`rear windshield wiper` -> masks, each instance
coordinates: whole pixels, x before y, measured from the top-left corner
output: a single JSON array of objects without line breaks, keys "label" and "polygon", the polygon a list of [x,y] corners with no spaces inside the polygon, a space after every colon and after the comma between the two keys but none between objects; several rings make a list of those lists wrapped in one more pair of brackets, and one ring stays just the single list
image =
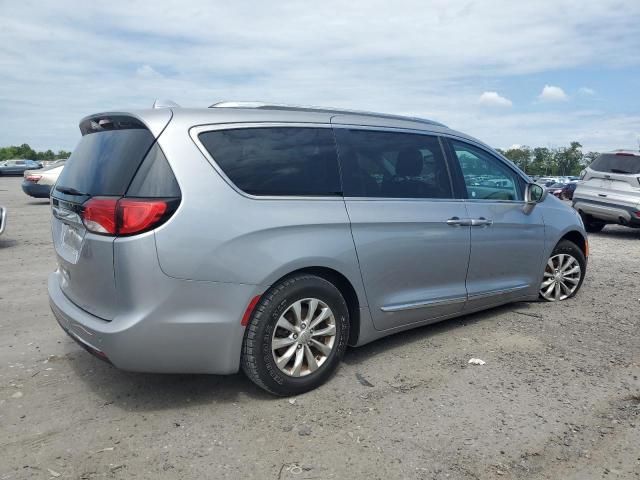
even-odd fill
[{"label": "rear windshield wiper", "polygon": [[79,191],[71,187],[60,186],[56,186],[56,190],[64,194],[72,195],[77,196],[89,196],[89,194],[82,192]]},{"label": "rear windshield wiper", "polygon": [[611,168],[610,171],[611,173],[626,174],[631,174],[631,172],[619,169]]}]

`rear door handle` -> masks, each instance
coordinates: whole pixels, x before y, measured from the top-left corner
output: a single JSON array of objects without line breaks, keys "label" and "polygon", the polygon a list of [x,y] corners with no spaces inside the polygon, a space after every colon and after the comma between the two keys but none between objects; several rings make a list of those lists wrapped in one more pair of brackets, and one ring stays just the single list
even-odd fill
[{"label": "rear door handle", "polygon": [[493,220],[484,218],[485,217],[481,217],[476,219],[471,219],[471,226],[490,226],[493,224]]},{"label": "rear door handle", "polygon": [[472,223],[471,219],[462,219],[458,217],[452,217],[446,221],[447,224],[451,226],[468,226],[472,225]]}]

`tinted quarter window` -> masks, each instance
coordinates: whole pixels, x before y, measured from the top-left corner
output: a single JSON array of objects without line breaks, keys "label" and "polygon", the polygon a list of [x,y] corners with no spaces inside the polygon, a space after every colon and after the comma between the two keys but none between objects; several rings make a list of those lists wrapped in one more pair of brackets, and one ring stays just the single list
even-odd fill
[{"label": "tinted quarter window", "polygon": [[203,132],[199,136],[201,142],[230,180],[240,189],[247,193],[255,195],[291,196],[316,196],[341,195],[341,188],[334,137],[331,128],[276,127],[231,129]]},{"label": "tinted quarter window", "polygon": [[601,154],[590,166],[591,169],[595,171],[608,173],[629,174],[640,174],[640,156],[624,154]]},{"label": "tinted quarter window", "polygon": [[452,190],[448,171],[439,141],[436,136],[395,132],[348,129],[336,129],[345,196],[361,197],[408,198],[452,198]]},{"label": "tinted quarter window", "polygon": [[127,197],[166,198],[176,198],[182,196],[175,177],[167,160],[159,145],[155,143],[140,166],[126,194]]},{"label": "tinted quarter window", "polygon": [[467,193],[469,199],[501,200],[510,200],[515,201],[522,200],[523,181],[519,175],[498,158],[479,148],[463,142],[452,140],[451,145],[459,162],[464,177]]}]

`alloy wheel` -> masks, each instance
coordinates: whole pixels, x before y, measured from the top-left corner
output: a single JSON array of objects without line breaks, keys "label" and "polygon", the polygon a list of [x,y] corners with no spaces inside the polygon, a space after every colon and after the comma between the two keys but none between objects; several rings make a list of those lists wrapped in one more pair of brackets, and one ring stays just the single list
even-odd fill
[{"label": "alloy wheel", "polygon": [[547,263],[544,274],[544,278],[540,288],[540,295],[545,299],[549,301],[557,301],[564,300],[574,294],[580,283],[582,272],[580,265],[577,259],[571,255],[567,254],[558,254],[551,257]]},{"label": "alloy wheel", "polygon": [[317,298],[305,298],[295,302],[287,308],[278,320],[273,332],[271,344],[273,358],[280,371],[292,377],[301,377],[311,374],[319,368],[326,362],[334,347],[336,336],[336,321],[333,313],[327,304]]}]

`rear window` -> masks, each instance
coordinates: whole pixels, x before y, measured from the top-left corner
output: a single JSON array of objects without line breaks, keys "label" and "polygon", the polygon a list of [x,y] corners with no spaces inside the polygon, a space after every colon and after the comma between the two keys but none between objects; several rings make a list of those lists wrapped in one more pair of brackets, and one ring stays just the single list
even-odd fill
[{"label": "rear window", "polygon": [[228,178],[240,189],[247,193],[254,195],[287,196],[320,196],[341,195],[341,188],[335,143],[331,129],[325,128],[282,127],[219,130],[200,133],[199,139]]},{"label": "rear window", "polygon": [[640,156],[612,154],[601,154],[590,166],[591,169],[595,171],[607,173],[630,174],[640,174]]},{"label": "rear window", "polygon": [[72,189],[87,195],[119,196],[124,194],[139,166],[156,139],[149,130],[142,128],[132,128],[101,131],[84,135],[66,163],[57,183],[57,188]]}]

